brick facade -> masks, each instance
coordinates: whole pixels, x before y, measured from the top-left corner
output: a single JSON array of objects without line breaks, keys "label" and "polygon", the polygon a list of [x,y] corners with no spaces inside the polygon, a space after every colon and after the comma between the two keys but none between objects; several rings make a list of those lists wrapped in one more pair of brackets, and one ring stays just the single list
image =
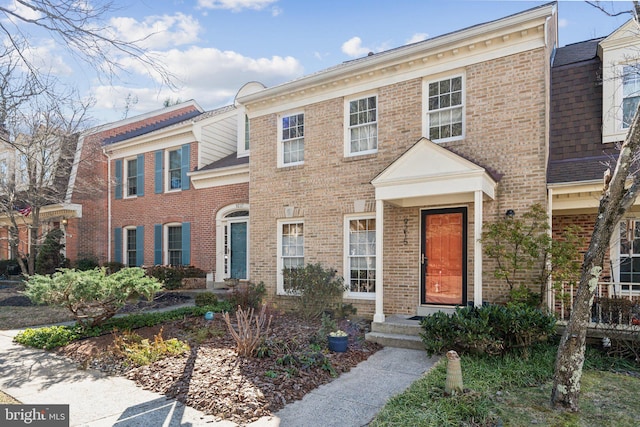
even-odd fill
[{"label": "brick facade", "polygon": [[[276,300],[278,220],[286,219],[285,206],[295,206],[293,217],[304,220],[305,263],[319,262],[343,275],[344,217],[353,213],[356,200],[365,200],[365,214],[375,212],[375,193],[370,181],[422,137],[423,77],[378,87],[378,150],[376,154],[344,158],[344,98],[340,97],[307,105],[296,110],[305,114],[304,165],[277,168],[277,117],[275,113],[251,118],[252,145],[250,194],[251,206],[251,262],[252,280],[266,283],[271,298]],[[441,145],[504,175],[499,182],[497,200],[484,203],[484,219],[490,221],[511,208],[520,213],[534,203],[546,203],[545,177],[547,84],[545,77],[549,58],[546,49],[536,49],[465,67],[466,95],[465,139]],[[444,207],[439,205],[404,208],[386,204],[384,218],[384,311],[388,313],[415,314],[419,299],[420,275],[420,210]],[[491,301],[505,300],[506,286],[493,280],[490,260],[484,260],[484,299]],[[473,299],[473,224],[474,204],[457,205],[468,207],[468,300]],[[359,315],[372,316],[374,309],[374,300],[345,300],[357,307]]]}]

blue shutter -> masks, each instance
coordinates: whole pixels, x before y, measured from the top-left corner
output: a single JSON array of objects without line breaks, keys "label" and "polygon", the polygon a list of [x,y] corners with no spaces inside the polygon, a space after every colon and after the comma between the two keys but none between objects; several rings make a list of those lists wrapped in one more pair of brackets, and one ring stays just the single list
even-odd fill
[{"label": "blue shutter", "polygon": [[119,227],[114,229],[114,261],[117,262],[122,263],[122,228]]},{"label": "blue shutter", "polygon": [[136,266],[141,267],[144,263],[144,226],[137,226],[136,231]]},{"label": "blue shutter", "polygon": [[115,199],[121,199],[122,197],[122,183],[123,167],[123,163],[121,159],[117,159],[119,160],[115,160]]},{"label": "blue shutter", "polygon": [[154,174],[155,184],[154,182],[155,193],[163,193],[163,152],[164,151],[160,150],[155,152],[155,169]]},{"label": "blue shutter", "polygon": [[163,244],[162,239],[162,224],[154,224],[154,265],[163,265],[162,254],[162,248]]},{"label": "blue shutter", "polygon": [[190,222],[182,223],[182,265],[190,265],[190,235],[191,235],[190,228]]},{"label": "blue shutter", "polygon": [[186,144],[182,146],[181,153],[181,162],[182,160],[181,169],[181,190],[188,190],[190,187],[189,177],[187,175],[188,172],[190,172],[190,144]]},{"label": "blue shutter", "polygon": [[137,156],[137,196],[143,196],[144,194],[144,154],[141,154]]}]

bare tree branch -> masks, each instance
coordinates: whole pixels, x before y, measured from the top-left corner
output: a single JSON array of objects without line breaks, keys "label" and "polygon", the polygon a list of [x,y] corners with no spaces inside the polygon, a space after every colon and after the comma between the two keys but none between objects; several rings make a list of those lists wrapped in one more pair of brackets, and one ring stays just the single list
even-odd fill
[{"label": "bare tree branch", "polygon": [[110,13],[118,10],[111,1],[98,1],[87,2],[72,0],[14,0],[21,8],[10,8],[6,6],[0,6],[0,13],[8,19],[0,20],[0,32],[5,34],[8,40],[21,55],[23,63],[33,72],[37,72],[30,59],[25,56],[20,48],[28,44],[29,37],[23,32],[24,25],[45,30],[75,57],[90,65],[103,77],[113,78],[117,71],[126,71],[117,56],[134,59],[144,66],[149,72],[157,74],[164,85],[174,87],[175,76],[161,64],[159,59],[142,47],[141,43],[152,34],[138,40],[128,41],[117,38],[115,30],[103,22]]}]

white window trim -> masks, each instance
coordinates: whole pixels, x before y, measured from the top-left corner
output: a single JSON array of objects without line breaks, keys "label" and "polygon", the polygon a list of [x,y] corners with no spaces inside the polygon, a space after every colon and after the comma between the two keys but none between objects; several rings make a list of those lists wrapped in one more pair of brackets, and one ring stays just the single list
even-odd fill
[{"label": "white window trim", "polygon": [[429,104],[428,106],[429,98],[429,84],[442,81],[442,80],[453,79],[457,77],[461,77],[462,85],[462,102],[461,106],[462,110],[462,134],[459,136],[438,139],[431,142],[442,143],[464,139],[466,134],[466,74],[463,72],[449,75],[443,75],[437,78],[433,78],[428,80],[423,80],[422,90],[423,90],[422,108],[423,136],[430,140],[429,135]]},{"label": "white window trim", "polygon": [[[620,279],[620,246],[619,223],[611,237],[610,246],[610,252],[611,272],[615,291],[617,295],[622,295],[624,298],[630,295],[635,296],[640,295],[640,290],[634,290],[632,285],[631,293],[627,290],[622,290]],[[630,220],[635,220],[640,221],[640,218],[625,217],[621,219],[621,221]],[[640,285],[640,283],[636,284],[634,282],[634,286]]]},{"label": "white window trim", "polygon": [[[290,224],[303,224],[303,228],[306,222],[301,218],[288,218],[285,220],[278,220],[277,223],[277,295],[290,295],[285,292],[284,287],[284,278],[282,272],[283,268],[282,255],[282,229],[283,225]],[[306,237],[304,244],[306,247]],[[305,237],[306,235],[306,229],[305,231]]]},{"label": "white window trim", "polygon": [[[128,255],[128,232],[131,230],[135,230],[137,235],[137,227],[135,226],[127,226],[122,228],[123,232],[122,241],[122,246],[123,261],[127,260],[125,261],[127,262],[122,262],[128,267],[132,267],[128,265],[129,258]],[[137,252],[139,249],[137,246],[137,240],[136,243],[136,255],[137,257]],[[133,266],[135,267],[135,263]]]},{"label": "white window trim", "polygon": [[[294,111],[278,114],[277,119],[277,154],[278,158],[277,161],[277,165],[279,168],[283,168],[301,165],[303,165],[305,160],[298,162],[284,163],[284,142],[282,138],[282,134],[283,128],[282,122],[283,118],[302,114],[305,118],[305,135],[306,133],[306,115],[304,111]],[[303,140],[306,139],[306,134],[303,138]],[[306,149],[306,142],[305,144],[305,151]]]},{"label": "white window trim", "polygon": [[[250,155],[250,144],[248,149],[246,149],[246,143],[245,122],[247,115],[245,107],[238,108],[237,125],[237,136],[238,134],[237,143],[237,157],[245,157]],[[249,119],[249,129],[251,124]]]},{"label": "white window trim", "polygon": [[[628,128],[624,128],[623,113],[624,87],[624,68],[628,66],[640,65],[634,61],[616,64],[612,69],[614,70],[613,82],[611,83],[613,92],[613,105],[609,106],[609,108],[613,108],[612,113],[605,112],[605,117],[609,117],[613,122],[613,129],[611,129],[611,125],[605,127],[610,132],[603,132],[603,138],[604,142],[616,142],[624,140],[628,131]],[[608,83],[603,81],[603,85]]]},{"label": "white window trim", "polygon": [[374,92],[375,93],[367,93],[356,96],[349,97],[345,97],[344,104],[344,157],[354,157],[364,155],[377,153],[380,142],[379,138],[379,134],[377,131],[377,143],[375,149],[356,152],[355,153],[351,152],[351,136],[350,132],[351,128],[349,119],[350,113],[350,102],[366,98],[375,97],[376,99],[376,128],[378,131],[379,115],[379,101],[378,94]]},{"label": "white window trim", "polygon": [[[370,219],[376,219],[375,213],[367,213],[365,214],[353,214],[345,215],[344,218],[343,257],[343,268],[347,289],[344,294],[345,297],[350,299],[375,300],[376,296],[376,292],[354,292],[350,291],[350,277],[349,248],[350,229],[349,224],[351,220]],[[377,223],[375,227],[379,227]],[[376,258],[378,255],[376,252]]]},{"label": "white window trim", "polygon": [[[133,160],[137,162],[137,157],[129,157],[123,159],[123,169],[122,173],[123,177],[123,198],[134,198],[138,197],[137,193],[133,195],[129,195],[128,177],[129,179],[129,161]],[[136,174],[136,189],[138,192],[137,172]]]},{"label": "white window trim", "polygon": [[[168,242],[169,238],[168,227],[182,227],[184,223],[176,222],[164,224],[163,229],[163,265],[170,265],[169,260],[170,259],[169,255],[169,251]],[[181,251],[183,251],[185,247],[181,246]],[[184,242],[181,244],[184,245]]]},{"label": "white window trim", "polygon": [[[239,204],[230,205],[219,209],[216,215],[216,259],[215,282],[221,282],[230,275],[224,273],[225,244],[224,243],[224,227],[234,220],[238,222],[247,221],[247,263],[249,265],[250,256],[250,228],[249,217],[242,217],[226,218],[226,216],[234,212],[241,211],[250,211],[250,205],[245,203],[237,203]],[[250,268],[247,264],[247,280],[250,280]]]},{"label": "white window trim", "polygon": [[[182,191],[182,181],[179,188],[171,189],[170,175],[170,171],[169,167],[170,163],[170,152],[179,151],[181,155],[181,166],[182,164],[182,147],[173,147],[165,150],[164,155],[164,172],[163,170],[164,178],[164,193],[170,193]],[[181,173],[181,180],[182,178],[182,171]]]}]

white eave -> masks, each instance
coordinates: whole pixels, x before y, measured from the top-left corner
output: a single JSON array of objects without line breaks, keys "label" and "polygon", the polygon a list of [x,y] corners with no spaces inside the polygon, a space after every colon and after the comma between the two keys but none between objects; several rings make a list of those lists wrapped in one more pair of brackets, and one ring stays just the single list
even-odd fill
[{"label": "white eave", "polygon": [[268,101],[283,100],[297,92],[309,95],[320,87],[338,85],[337,81],[341,79],[349,80],[345,83],[353,83],[361,78],[365,79],[375,72],[387,73],[397,71],[400,67],[413,68],[433,60],[430,56],[437,57],[462,55],[462,50],[471,51],[481,45],[489,46],[494,38],[507,42],[514,39],[513,34],[527,38],[531,28],[544,32],[547,18],[554,15],[557,9],[554,2],[530,10],[487,23],[474,26],[427,40],[376,54],[346,63],[267,89],[239,97],[238,102],[245,105]]}]

